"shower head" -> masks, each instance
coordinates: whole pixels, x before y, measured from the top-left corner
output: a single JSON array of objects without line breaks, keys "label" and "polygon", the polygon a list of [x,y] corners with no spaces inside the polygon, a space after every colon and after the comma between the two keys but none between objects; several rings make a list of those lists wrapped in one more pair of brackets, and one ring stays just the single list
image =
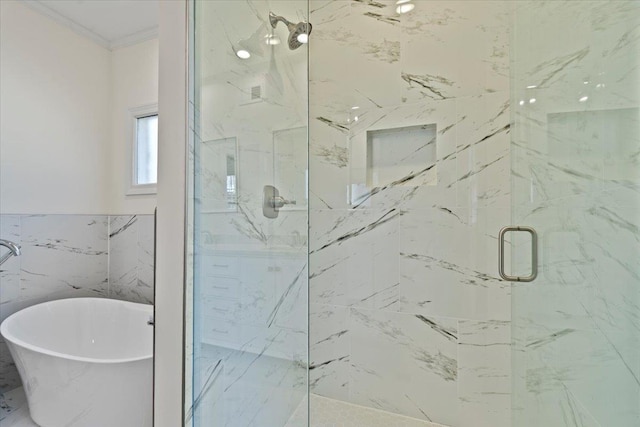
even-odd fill
[{"label": "shower head", "polygon": [[295,24],[280,16],[276,15],[270,11],[269,16],[269,21],[274,30],[279,22],[283,22],[287,27],[289,31],[288,44],[290,49],[294,50],[298,48],[303,44],[307,42],[308,36],[312,30],[312,26],[310,23],[302,22]]}]

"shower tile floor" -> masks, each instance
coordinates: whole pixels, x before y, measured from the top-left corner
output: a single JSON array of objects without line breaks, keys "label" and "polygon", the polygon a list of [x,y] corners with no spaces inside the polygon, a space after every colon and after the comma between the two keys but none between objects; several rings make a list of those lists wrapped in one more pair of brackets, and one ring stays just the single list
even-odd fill
[{"label": "shower tile floor", "polygon": [[[439,424],[427,422],[387,412],[348,403],[312,394],[310,409],[311,427],[446,427]],[[0,395],[0,427],[38,427],[30,418],[25,396],[22,387]],[[305,398],[302,402],[285,427],[305,427],[307,421],[306,408],[307,402]]]},{"label": "shower tile floor", "polygon": [[0,427],[38,427],[30,418],[26,401],[26,397],[22,387],[0,394]]},{"label": "shower tile floor", "polygon": [[[311,394],[310,410],[311,427],[446,427],[439,424],[432,423],[383,411]],[[304,399],[285,427],[306,427],[306,406],[308,402]]]}]

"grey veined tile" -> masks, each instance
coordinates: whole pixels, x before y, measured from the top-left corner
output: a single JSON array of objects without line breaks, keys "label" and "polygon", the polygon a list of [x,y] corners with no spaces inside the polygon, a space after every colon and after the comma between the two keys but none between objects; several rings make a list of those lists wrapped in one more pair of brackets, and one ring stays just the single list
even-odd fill
[{"label": "grey veined tile", "polygon": [[410,314],[386,312],[375,310],[351,309],[350,328],[351,339],[350,402],[408,416],[456,426],[459,418],[457,400],[458,372],[457,347],[458,335],[456,320]]},{"label": "grey veined tile", "polygon": [[36,299],[48,295],[59,293],[82,295],[92,294],[107,296],[107,277],[108,249],[107,232],[108,224],[106,216],[73,215],[35,215],[22,217],[21,223],[22,227],[21,286],[21,299]]}]

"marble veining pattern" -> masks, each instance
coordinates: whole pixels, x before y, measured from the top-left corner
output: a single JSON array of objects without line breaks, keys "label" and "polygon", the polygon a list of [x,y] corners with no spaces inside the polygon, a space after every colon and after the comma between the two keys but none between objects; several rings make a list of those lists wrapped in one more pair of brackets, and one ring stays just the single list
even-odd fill
[{"label": "marble veining pattern", "polygon": [[307,404],[309,407],[309,427],[316,427],[399,427],[446,427],[442,425],[369,408],[364,406],[354,405],[341,401],[312,394],[309,400],[305,398],[300,404],[298,410],[294,413],[285,427],[302,427],[307,425]]},{"label": "marble veining pattern", "polygon": [[[512,178],[514,194],[514,221],[535,225],[542,238],[542,270],[534,288],[517,285],[513,287],[514,302],[521,305],[513,311],[514,374],[514,423],[525,427],[552,424],[567,426],[637,426],[640,422],[640,348],[637,335],[639,300],[638,179],[640,143],[639,95],[637,89],[640,10],[637,2],[594,2],[585,4],[519,1],[514,11],[519,30],[513,46],[517,50],[531,52],[513,61],[514,100],[518,106],[514,111],[512,155]],[[519,255],[514,258],[514,268],[525,269],[527,256]],[[570,18],[574,23],[569,34],[565,25]],[[566,42],[556,43],[562,36]]]},{"label": "marble veining pattern", "polygon": [[5,427],[38,427],[31,419],[29,413],[25,394],[22,387],[19,387],[12,390],[0,394],[0,426]]},{"label": "marble veining pattern", "polygon": [[[511,220],[509,53],[511,6],[508,2],[416,1],[414,10],[401,16],[395,12],[395,0],[337,1],[310,1],[310,21],[315,25],[310,58],[310,129],[310,208],[310,386],[313,394],[452,426],[508,427],[510,414],[510,371],[502,363],[511,359],[509,330],[511,289],[497,274],[497,231]],[[436,138],[416,144],[413,150],[434,150],[410,166],[382,171],[383,180],[371,181],[368,137],[374,132],[432,126]],[[397,149],[391,159],[403,157]],[[396,144],[406,142],[398,135]]]},{"label": "marble veining pattern", "polygon": [[135,215],[133,216],[110,216],[109,221],[109,275],[110,297],[143,303],[153,303],[153,270],[154,264],[153,215]]}]

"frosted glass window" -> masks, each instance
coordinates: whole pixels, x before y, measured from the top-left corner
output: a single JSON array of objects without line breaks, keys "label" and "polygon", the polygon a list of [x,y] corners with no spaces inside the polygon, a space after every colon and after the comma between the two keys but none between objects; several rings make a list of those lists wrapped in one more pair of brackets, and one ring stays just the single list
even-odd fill
[{"label": "frosted glass window", "polygon": [[136,169],[135,174],[135,185],[157,184],[157,178],[158,137],[158,115],[149,115],[151,116],[139,117],[136,121],[136,160],[135,165]]}]

